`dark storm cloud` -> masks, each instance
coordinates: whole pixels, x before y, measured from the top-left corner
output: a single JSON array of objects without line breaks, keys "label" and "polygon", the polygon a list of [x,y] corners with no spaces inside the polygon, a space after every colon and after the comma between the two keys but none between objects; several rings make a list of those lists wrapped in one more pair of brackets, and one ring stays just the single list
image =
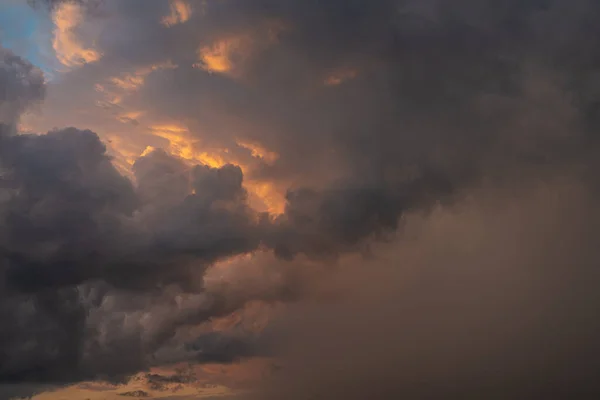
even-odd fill
[{"label": "dark storm cloud", "polygon": [[[203,166],[187,167],[165,180],[164,166],[152,164],[161,156],[150,155],[140,159],[134,168],[139,177],[138,193],[130,181],[118,173],[105,153],[106,149],[94,133],[71,128],[44,135],[22,135],[2,137],[1,161],[6,198],[2,205],[2,237],[8,263],[7,278],[10,285],[21,291],[34,291],[47,287],[82,283],[91,279],[106,279],[115,285],[124,286],[142,284],[145,280],[152,288],[166,277],[162,268],[171,263],[191,261],[208,264],[222,257],[253,250],[258,244],[254,230],[254,215],[245,203],[246,196],[239,167],[226,166],[218,170]],[[160,183],[162,192],[175,197],[169,205],[152,196],[152,182],[143,170],[150,171],[154,180]],[[181,162],[163,153],[170,163],[182,167]],[[179,191],[171,189],[179,184]]]},{"label": "dark storm cloud", "polygon": [[348,265],[328,287],[340,295],[335,302],[303,304],[288,310],[278,325],[278,354],[283,367],[253,398],[365,399],[536,398],[559,399],[594,397],[600,390],[597,380],[599,347],[596,338],[600,330],[598,319],[599,254],[593,235],[600,225],[596,196],[570,177],[527,187],[485,189],[473,192],[470,200],[456,206],[439,208],[428,216],[411,216],[405,226],[407,237],[380,253],[381,258]]},{"label": "dark storm cloud", "polygon": [[[456,197],[485,180],[533,180],[564,171],[576,163],[591,169],[598,150],[594,120],[595,60],[579,41],[597,42],[598,31],[584,23],[590,15],[598,15],[598,5],[582,1],[565,10],[566,2],[515,2],[498,5],[493,2],[411,2],[383,1],[370,3],[360,2],[332,2],[320,7],[310,2],[270,4],[267,10],[291,23],[291,31],[274,50],[302,56],[315,71],[323,72],[340,63],[363,68],[355,79],[334,88],[321,87],[309,95],[300,95],[297,85],[306,85],[316,77],[302,75],[307,66],[279,68],[281,60],[268,54],[257,57],[255,75],[261,89],[269,94],[256,102],[258,108],[270,101],[286,104],[286,108],[269,104],[262,110],[255,108],[249,114],[263,116],[266,121],[278,120],[273,130],[280,139],[274,147],[294,171],[308,164],[320,165],[319,156],[334,148],[331,158],[341,160],[341,183],[335,182],[336,189],[291,191],[283,225],[293,225],[289,248],[306,246],[303,252],[327,253],[384,230],[393,231],[402,213]],[[275,70],[288,75],[285,84],[280,75],[257,72]],[[555,20],[564,10],[572,21]],[[304,153],[311,154],[311,164],[299,160]],[[558,27],[564,35],[551,34]]]},{"label": "dark storm cloud", "polygon": [[[0,285],[0,381],[61,381],[119,377],[153,364],[151,358],[164,346],[176,345],[176,329],[232,312],[249,300],[297,299],[302,292],[293,272],[280,286],[253,284],[207,292],[200,279],[214,261],[256,250],[262,243],[286,261],[302,254],[318,260],[331,260],[347,252],[367,251],[371,239],[388,239],[408,213],[430,211],[441,204],[459,204],[482,184],[502,189],[499,199],[520,202],[506,194],[564,174],[585,186],[596,180],[598,108],[597,59],[599,5],[590,1],[387,1],[222,1],[205,3],[203,13],[196,7],[190,20],[168,28],[158,22],[169,11],[167,2],[108,2],[97,9],[99,19],[115,14],[120,22],[96,40],[101,60],[83,67],[76,77],[106,73],[116,66],[142,67],[169,59],[179,67],[151,72],[142,88],[127,101],[140,103],[148,113],[186,122],[192,132],[214,132],[202,138],[208,145],[234,143],[238,138],[258,142],[281,155],[275,163],[252,171],[253,177],[291,184],[285,213],[272,220],[248,207],[240,166],[189,166],[159,149],[139,159],[133,167],[136,185],[115,171],[100,140],[93,132],[69,128],[41,136],[12,134],[12,127],[0,136],[1,191],[0,196]],[[598,226],[593,209],[596,193],[578,211],[591,212],[589,220],[561,220],[549,241],[559,246],[565,238],[570,246],[554,248],[553,259],[536,260],[532,268],[548,265],[552,274],[564,274],[574,286],[555,292],[558,299],[572,300],[573,288],[580,286],[598,259],[589,241]],[[10,123],[43,94],[43,82],[29,64],[4,51],[0,82],[4,95],[0,104]],[[256,36],[235,77],[193,69],[199,48],[229,35]],[[205,361],[228,361],[256,354],[252,340],[208,335],[190,346]],[[371,366],[393,338],[353,326],[350,336],[360,343],[358,354]],[[466,289],[473,305],[491,284],[455,282],[461,276],[434,269],[456,287],[438,289],[446,300]],[[329,391],[328,370],[317,395],[368,397],[361,380],[353,386]],[[284,25],[275,42],[262,48],[255,30],[275,21]],[[426,332],[434,345],[449,325],[404,333],[412,341]],[[423,358],[434,365],[453,345],[443,341]],[[545,218],[531,219],[511,218],[507,231],[542,224]],[[342,69],[355,70],[355,76],[337,85],[323,84]],[[522,375],[505,375],[506,389],[540,366],[526,363]],[[502,234],[484,244],[501,260],[500,243],[512,236]],[[592,361],[585,373],[568,381],[585,391],[588,375],[597,367]],[[381,362],[392,372],[403,352],[393,351]],[[531,316],[551,302],[523,297],[523,305],[532,304]],[[529,242],[523,237],[521,257],[506,262],[525,267]],[[416,294],[381,304],[382,309],[419,300]],[[330,352],[330,360],[354,350],[346,341]],[[480,364],[474,379],[487,389],[490,376]],[[597,301],[590,290],[566,309]],[[409,374],[409,362],[419,363],[422,355],[410,353],[400,370]],[[386,398],[388,379],[379,375],[373,382],[384,385],[376,397]],[[371,320],[380,325],[396,316],[390,311]],[[483,256],[464,265],[475,266],[494,260]],[[431,287],[423,299],[440,306]],[[579,327],[584,314],[561,322]],[[502,329],[502,319],[484,319],[489,326]],[[425,367],[416,371],[414,384],[431,370]],[[425,304],[423,315],[439,315],[431,304]],[[359,366],[347,378],[368,374]],[[552,346],[560,342],[561,334],[547,338]],[[182,307],[176,296],[192,295]],[[449,260],[441,256],[431,261],[439,266]],[[512,281],[503,286],[508,293],[518,282]],[[586,273],[566,269],[581,264]],[[406,326],[419,326],[408,314]],[[448,389],[446,380],[431,390]],[[501,366],[519,364],[513,358]],[[521,322],[508,319],[508,328]]]},{"label": "dark storm cloud", "polygon": [[209,332],[198,337],[191,343],[187,344],[188,351],[194,354],[195,361],[213,363],[230,363],[245,358],[250,358],[256,356],[264,356],[268,355],[267,346],[264,338],[262,334],[227,332]]},{"label": "dark storm cloud", "polygon": [[[135,192],[131,182],[117,173],[105,153],[105,148],[94,133],[72,128],[41,135],[2,136],[3,200],[1,204],[2,286],[2,362],[0,366],[0,380],[7,382],[31,381],[42,382],[59,382],[98,377],[115,377],[134,372],[148,365],[148,356],[170,338],[177,327],[232,312],[243,304],[223,301],[208,294],[182,310],[171,304],[171,310],[149,334],[140,324],[122,333],[118,325],[126,322],[101,311],[107,296],[115,298],[114,287],[139,290],[150,293],[172,283],[191,291],[201,291],[201,274],[206,267],[220,258],[253,250],[258,244],[251,212],[244,204],[245,194],[241,186],[242,176],[238,167],[228,166],[218,170],[197,166],[185,172],[196,195],[185,192],[173,203],[166,205],[156,202],[156,207],[143,203],[147,199]],[[148,167],[160,179],[160,167],[152,167],[152,154],[137,163],[136,173]],[[139,182],[142,194],[149,185],[147,177]],[[129,307],[125,296],[118,300],[125,309]],[[146,299],[143,307],[151,306]]]},{"label": "dark storm cloud", "polygon": [[[139,159],[134,168],[138,181],[138,187],[117,172],[106,153],[106,148],[95,133],[71,128],[52,131],[44,135],[15,134],[13,126],[3,125],[0,137],[0,276],[0,380],[4,382],[65,382],[97,377],[112,378],[135,372],[149,365],[149,356],[171,337],[178,327],[232,312],[244,304],[221,300],[218,295],[201,295],[181,311],[169,296],[158,299],[164,286],[177,285],[191,292],[202,292],[201,274],[211,263],[224,257],[254,250],[258,246],[257,217],[247,205],[241,169],[230,165],[217,169],[202,166],[188,167],[163,152],[157,151]],[[43,83],[30,65],[4,50],[3,105],[8,110],[11,124],[44,91]],[[155,306],[162,301],[169,310],[150,328],[141,324],[142,314],[129,330],[123,331],[125,313]]]},{"label": "dark storm cloud", "polygon": [[[533,175],[555,171],[584,157],[591,159],[596,151],[594,128],[596,87],[595,64],[589,44],[597,40],[597,31],[588,21],[600,11],[595,3],[582,1],[572,6],[560,1],[510,2],[383,1],[285,2],[212,2],[185,23],[164,30],[163,37],[174,42],[195,42],[197,47],[175,46],[172,52],[155,51],[164,57],[167,53],[181,68],[151,75],[138,95],[153,112],[178,117],[200,132],[213,131],[202,141],[230,143],[232,134],[256,141],[281,154],[276,164],[251,171],[252,177],[295,182],[297,194],[290,193],[290,212],[295,215],[300,202],[323,203],[323,214],[328,214],[326,203],[336,203],[337,216],[312,217],[314,225],[337,231],[343,227],[345,238],[319,231],[318,245],[343,248],[346,238],[362,238],[382,228],[395,228],[395,221],[404,211],[421,207],[422,196],[432,203],[489,178],[504,179],[520,178],[522,168],[534,169]],[[196,55],[196,48],[225,36],[251,32],[270,20],[281,21],[286,28],[280,32],[276,43],[240,62],[243,73],[240,79],[193,70],[185,61]],[[356,77],[336,86],[325,86],[322,81],[341,68],[356,69]],[[298,239],[280,247],[312,247]],[[154,45],[148,41],[144,51],[150,52]],[[296,217],[289,215],[287,226]]]}]

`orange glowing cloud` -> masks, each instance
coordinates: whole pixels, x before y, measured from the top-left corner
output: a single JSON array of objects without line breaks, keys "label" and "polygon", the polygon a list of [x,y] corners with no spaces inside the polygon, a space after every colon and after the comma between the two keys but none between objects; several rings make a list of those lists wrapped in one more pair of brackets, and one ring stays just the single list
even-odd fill
[{"label": "orange glowing cloud", "polygon": [[147,155],[156,150],[156,148],[152,146],[147,146],[144,150],[140,155],[140,157],[143,157]]},{"label": "orange glowing cloud", "polygon": [[188,130],[185,126],[174,124],[155,125],[149,128],[153,134],[168,141],[168,151],[174,155],[179,157],[191,163],[200,163],[215,168],[221,167],[227,163],[221,156],[215,153],[210,153],[197,150],[199,141],[192,138]]},{"label": "orange glowing cloud", "polygon": [[190,5],[186,2],[182,0],[170,0],[170,14],[164,17],[161,21],[162,24],[169,27],[186,22],[190,17],[192,13],[192,9]]},{"label": "orange glowing cloud", "polygon": [[178,67],[169,60],[168,61],[151,65],[137,70],[132,73],[121,74],[121,76],[109,78],[109,82],[116,87],[126,92],[132,92],[138,90],[144,83],[147,76],[154,71],[172,69],[176,68]]},{"label": "orange glowing cloud", "polygon": [[[245,183],[246,188],[262,202],[262,204],[267,211],[272,214],[280,214],[284,212],[286,202],[284,192],[270,182],[262,181],[254,181],[250,180]],[[261,208],[259,204],[255,204],[255,208]]]},{"label": "orange glowing cloud", "polygon": [[[213,149],[209,151],[200,151],[201,145],[200,141],[193,138],[188,129],[182,125],[171,123],[172,124],[153,125],[150,129],[153,134],[168,141],[167,149],[170,153],[183,159],[191,164],[203,164],[215,168],[219,168],[228,163],[239,165],[246,176],[249,171],[249,167],[238,160],[232,159],[227,149]],[[245,179],[245,187],[249,191],[251,205],[259,210],[277,214],[283,213],[285,205],[285,197],[283,192],[270,182]],[[263,158],[273,161],[277,159],[277,154],[267,150],[261,145],[254,143],[251,147],[255,152],[254,156]]]},{"label": "orange glowing cloud", "polygon": [[[207,384],[203,381],[180,384],[164,385],[160,387],[156,387],[149,382],[146,373],[136,374],[128,383],[116,385],[96,382],[86,382],[43,393],[33,396],[31,400],[55,400],[76,399],[101,400],[120,400],[138,397],[169,400],[174,398],[187,399],[199,399],[203,398],[212,399],[236,394],[237,392],[225,386],[216,384]],[[176,372],[165,369],[154,368],[149,373],[160,374],[170,374]]]},{"label": "orange glowing cloud", "polygon": [[169,142],[168,150],[173,154],[186,160],[191,161],[195,159],[194,143],[190,138],[188,129],[184,126],[173,124],[166,124],[164,125],[155,125],[150,127],[150,129],[154,135],[165,139]]},{"label": "orange glowing cloud", "polygon": [[225,74],[232,73],[235,67],[235,59],[238,59],[244,56],[244,45],[249,45],[250,43],[248,38],[238,37],[232,37],[234,38],[223,39],[209,46],[202,47],[198,51],[198,56],[201,63],[195,66],[210,72]]},{"label": "orange glowing cloud", "polygon": [[[281,214],[285,207],[285,190],[274,183],[252,177],[255,166],[248,158],[237,158],[234,151],[226,148],[208,147],[203,145],[202,141],[183,124],[175,121],[164,121],[155,120],[143,110],[126,111],[121,105],[114,103],[111,110],[118,121],[129,124],[136,134],[127,135],[111,133],[101,135],[106,141],[109,152],[113,157],[113,162],[120,172],[131,177],[132,173],[131,168],[138,158],[148,154],[156,148],[162,148],[169,153],[184,160],[190,166],[201,164],[215,168],[219,168],[229,163],[239,166],[244,174],[244,185],[248,192],[250,206],[260,212],[268,212],[272,214]],[[278,159],[279,155],[257,142],[237,139],[236,145],[248,150],[251,156],[263,163],[270,165]],[[105,88],[100,86],[96,89],[106,94]]]},{"label": "orange glowing cloud", "polygon": [[119,114],[117,117],[118,120],[123,123],[132,123],[137,124],[137,120],[143,115],[144,115],[144,111],[130,111]]},{"label": "orange glowing cloud", "polygon": [[264,24],[257,29],[249,32],[234,34],[219,39],[209,45],[201,46],[198,50],[198,56],[199,62],[193,66],[210,72],[233,76],[239,76],[244,63],[248,59],[256,53],[272,45],[277,42],[279,33],[285,30],[286,26],[282,23],[278,21],[271,21]]},{"label": "orange glowing cloud", "polygon": [[139,148],[136,144],[131,141],[126,140],[122,135],[116,134],[108,134],[104,136],[106,137],[107,147],[111,152],[112,154],[116,155],[116,161],[123,163],[122,168],[129,169],[134,163],[139,156]]},{"label": "orange glowing cloud", "polygon": [[279,154],[268,150],[264,147],[256,142],[252,143],[238,139],[237,143],[239,146],[250,150],[252,157],[258,158],[262,160],[269,165],[272,165],[279,158]]},{"label": "orange glowing cloud", "polygon": [[138,75],[126,75],[122,77],[116,77],[110,78],[110,82],[116,86],[124,90],[131,91],[138,89],[144,82],[144,76]]},{"label": "orange glowing cloud", "polygon": [[122,106],[123,100],[128,96],[134,93],[142,87],[148,75],[155,71],[178,68],[170,61],[159,63],[140,68],[132,72],[125,73],[108,78],[105,82],[95,84],[95,90],[102,95],[102,99],[96,102],[97,106],[104,109],[113,110],[113,114],[117,114],[116,119],[123,123],[132,123],[137,124],[137,119],[146,113],[142,110],[125,110]]},{"label": "orange glowing cloud", "polygon": [[104,99],[96,102],[96,105],[101,108],[106,108],[104,109],[112,108],[119,105],[123,101],[123,96],[109,89],[101,84],[95,84],[95,90],[103,95]]},{"label": "orange glowing cloud", "polygon": [[80,6],[75,3],[69,2],[62,2],[56,9],[53,14],[52,19],[55,26],[53,35],[52,45],[58,59],[64,66],[71,67],[75,67],[94,62],[100,59],[102,55],[94,49],[85,47],[77,36],[75,30],[83,21],[83,14]]}]

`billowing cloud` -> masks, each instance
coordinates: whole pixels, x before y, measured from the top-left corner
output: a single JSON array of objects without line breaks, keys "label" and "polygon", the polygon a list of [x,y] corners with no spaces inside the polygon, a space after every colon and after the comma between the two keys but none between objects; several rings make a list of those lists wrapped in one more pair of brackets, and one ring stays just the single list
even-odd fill
[{"label": "billowing cloud", "polygon": [[[593,205],[597,202],[598,126],[596,61],[598,4],[590,1],[483,1],[405,0],[305,2],[224,0],[199,3],[130,1],[105,1],[92,12],[83,5],[65,2],[51,9],[54,16],[65,14],[64,59],[77,65],[46,86],[45,118],[28,120],[29,126],[47,135],[15,135],[14,121],[44,94],[43,82],[27,63],[6,52],[0,82],[8,90],[0,105],[10,125],[1,133],[0,241],[2,256],[1,334],[7,337],[0,377],[4,382],[60,382],[96,378],[116,379],[152,365],[184,360],[225,361],[261,354],[263,342],[234,332],[196,332],[199,326],[240,309],[249,301],[290,302],[309,296],[350,256],[377,257],[377,242],[390,242],[403,251],[391,253],[401,265],[407,257],[429,256],[440,285],[416,287],[415,292],[388,299],[366,304],[359,317],[374,327],[366,332],[349,323],[348,341],[329,353],[331,360],[350,351],[351,339],[360,342],[359,357],[369,369],[351,368],[343,378],[361,385],[372,369],[384,389],[375,396],[385,398],[388,393],[409,393],[429,368],[415,369],[415,381],[392,380],[376,367],[379,354],[388,371],[397,370],[397,359],[438,361],[452,346],[443,339],[456,333],[451,323],[423,332],[408,311],[396,315],[389,304],[424,302],[422,315],[438,315],[431,304],[465,293],[464,308],[480,296],[510,308],[514,304],[485,293],[497,294],[482,272],[464,276],[461,268],[487,270],[497,278],[526,275],[536,296],[535,276],[556,275],[573,285],[551,292],[568,303],[584,282],[594,282],[592,268],[598,259],[589,241],[598,225]],[[433,347],[414,353],[405,348],[384,351],[392,338],[380,333],[384,318],[408,320],[391,331],[415,339],[431,331]],[[340,388],[328,380],[337,363],[326,364],[315,396],[368,398],[365,387]],[[460,210],[470,205],[490,224],[460,235],[460,219],[438,232],[435,218],[475,218]],[[482,386],[510,390],[539,365],[524,363],[523,375],[502,372],[503,382],[475,374]],[[489,318],[486,309],[481,319],[494,329],[515,331],[517,345],[525,348],[519,319]],[[551,302],[525,292],[518,300],[531,318]],[[463,246],[455,237],[475,244],[474,258],[436,256]],[[411,218],[422,218],[419,223],[433,239],[402,229]],[[434,391],[446,387],[447,370],[434,370]],[[397,279],[365,274],[364,282],[402,284]],[[522,359],[486,363],[511,372]],[[307,324],[306,363],[314,363],[310,340],[313,324]],[[518,254],[502,251],[502,242],[517,237]],[[546,319],[532,329],[556,345],[562,336],[544,336]],[[91,45],[80,33],[91,23],[97,32]],[[317,330],[317,349],[336,341]],[[595,297],[586,291],[580,302],[569,303],[569,313]],[[522,290],[517,280],[507,279],[503,293]],[[563,322],[596,332],[579,317]],[[584,390],[588,382],[585,374],[568,381]],[[556,359],[582,353],[568,346]],[[487,196],[498,198],[493,207],[481,207]],[[299,381],[311,370],[300,361]],[[543,378],[534,392],[553,387]],[[369,319],[369,311],[380,307],[385,313]],[[491,236],[478,243],[478,229]],[[495,336],[479,331],[482,343]],[[477,326],[468,314],[463,326]],[[546,226],[548,237],[533,227]],[[538,216],[532,197],[541,204]],[[99,57],[86,59],[88,49]],[[589,340],[581,345],[595,351]],[[517,233],[531,232],[531,240]]]},{"label": "billowing cloud", "polygon": [[[2,137],[3,194],[2,199],[2,327],[4,360],[0,374],[3,381],[57,381],[117,375],[134,371],[147,365],[147,356],[170,337],[171,330],[195,320],[202,322],[210,317],[233,311],[242,304],[227,304],[210,294],[198,295],[171,310],[158,308],[152,312],[153,322],[145,323],[145,313],[131,314],[114,308],[108,299],[113,287],[150,293],[160,287],[183,284],[188,292],[202,293],[202,271],[213,262],[229,255],[251,251],[258,246],[258,221],[246,204],[241,172],[238,167],[226,166],[221,169],[199,166],[191,168],[164,153],[154,152],[138,160],[134,167],[138,184],[137,189],[115,170],[96,134],[72,128],[40,136],[22,135]],[[133,352],[127,350],[123,359],[116,356],[128,346]]]},{"label": "billowing cloud", "polygon": [[[110,377],[132,372],[147,365],[147,346],[160,346],[170,335],[170,330],[196,319],[201,322],[212,316],[233,311],[242,304],[226,305],[211,295],[201,295],[186,302],[181,315],[172,310],[157,327],[157,320],[148,326],[142,312],[126,326],[116,329],[121,314],[106,299],[114,288],[136,289],[148,293],[160,286],[186,282],[187,290],[201,292],[202,270],[222,257],[254,250],[259,242],[257,216],[246,204],[246,193],[242,186],[242,173],[239,167],[226,165],[219,169],[203,166],[190,166],[161,151],[150,152],[134,164],[137,186],[117,172],[96,133],[70,128],[52,131],[45,135],[15,134],[14,129],[4,124],[1,136],[0,163],[2,174],[0,246],[2,250],[1,306],[2,310],[2,360],[0,375],[2,381],[66,381],[98,376]],[[23,85],[6,87],[15,92],[2,103],[16,102],[18,112],[26,106],[34,80]],[[37,76],[24,75],[17,68],[31,67],[6,51],[4,63],[12,68],[9,83]],[[119,360],[116,355],[127,347],[139,349]],[[110,319],[104,309],[112,310]]]},{"label": "billowing cloud", "polygon": [[390,245],[378,248],[378,255],[370,260],[349,260],[324,289],[331,300],[300,304],[288,310],[276,324],[277,351],[282,368],[262,385],[250,399],[317,399],[478,398],[482,397],[563,399],[588,396],[600,391],[596,378],[600,348],[596,340],[600,327],[596,315],[599,252],[589,234],[598,228],[597,198],[577,183],[559,179],[528,187],[512,188],[511,192],[487,188],[473,193],[470,199],[459,206],[439,207],[429,215],[412,215],[405,223],[406,237]]}]

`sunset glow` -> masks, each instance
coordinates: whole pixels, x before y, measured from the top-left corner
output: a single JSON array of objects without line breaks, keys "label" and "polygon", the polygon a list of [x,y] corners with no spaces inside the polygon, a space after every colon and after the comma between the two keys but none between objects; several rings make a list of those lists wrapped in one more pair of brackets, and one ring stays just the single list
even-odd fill
[{"label": "sunset glow", "polygon": [[82,11],[78,4],[66,2],[60,4],[53,14],[53,21],[55,25],[53,45],[57,57],[62,64],[68,67],[73,67],[97,61],[101,58],[101,54],[95,50],[82,44],[74,31],[83,23]]}]

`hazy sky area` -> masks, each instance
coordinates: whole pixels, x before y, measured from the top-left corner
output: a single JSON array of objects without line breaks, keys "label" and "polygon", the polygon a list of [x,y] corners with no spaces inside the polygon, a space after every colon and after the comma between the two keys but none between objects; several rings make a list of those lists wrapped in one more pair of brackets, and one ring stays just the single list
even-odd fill
[{"label": "hazy sky area", "polygon": [[0,400],[113,400],[134,397],[177,400],[206,399],[268,400],[459,399],[593,399],[600,397],[600,177],[600,2],[589,0],[0,0]]}]

